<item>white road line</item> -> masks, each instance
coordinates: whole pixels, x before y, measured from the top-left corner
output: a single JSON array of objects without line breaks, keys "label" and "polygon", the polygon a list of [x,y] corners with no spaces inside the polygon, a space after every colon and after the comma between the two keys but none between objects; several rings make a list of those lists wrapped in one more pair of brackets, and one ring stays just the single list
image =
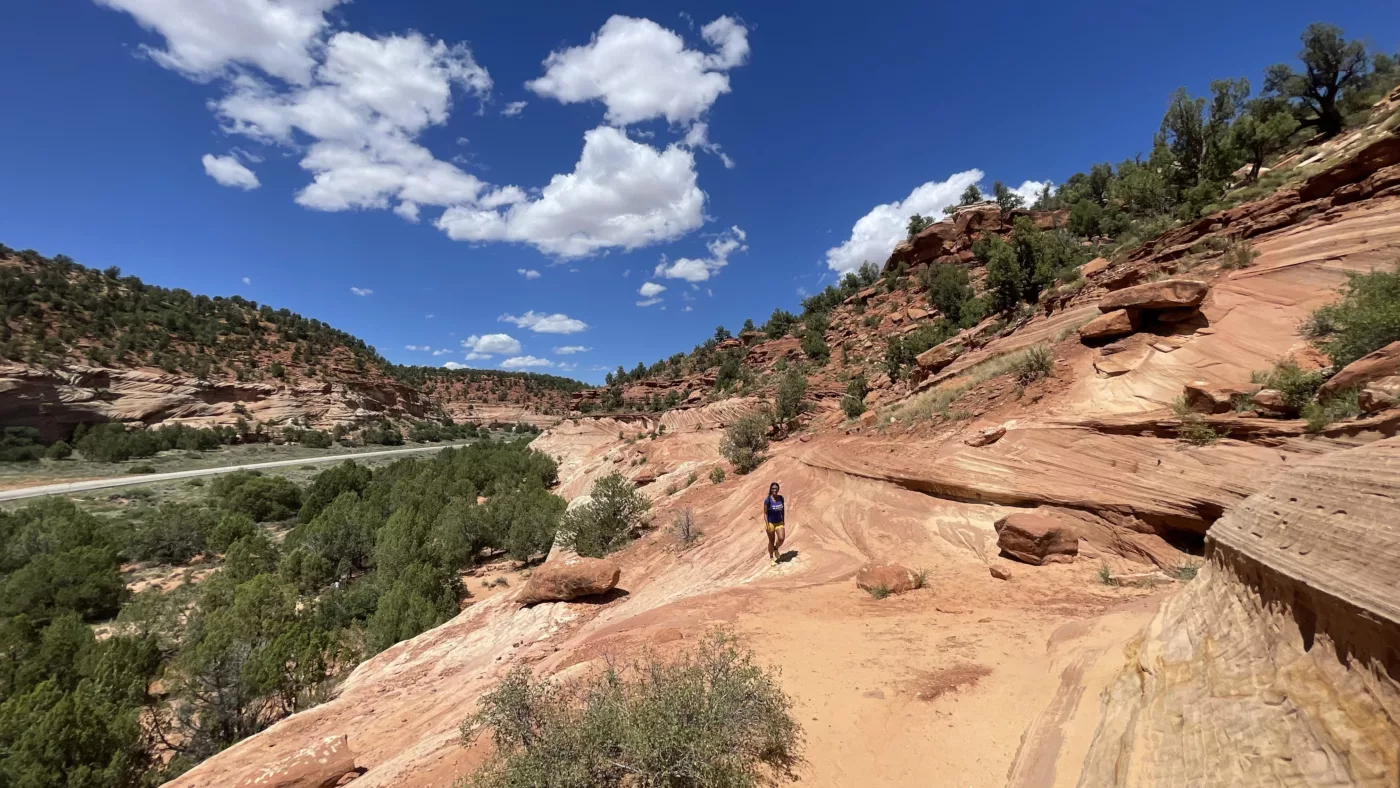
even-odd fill
[{"label": "white road line", "polygon": [[102,489],[221,474],[241,470],[257,470],[290,466],[435,451],[465,444],[448,444],[402,449],[386,450],[254,463],[230,466],[153,474],[131,475],[121,477],[45,485],[0,491],[0,502]]}]

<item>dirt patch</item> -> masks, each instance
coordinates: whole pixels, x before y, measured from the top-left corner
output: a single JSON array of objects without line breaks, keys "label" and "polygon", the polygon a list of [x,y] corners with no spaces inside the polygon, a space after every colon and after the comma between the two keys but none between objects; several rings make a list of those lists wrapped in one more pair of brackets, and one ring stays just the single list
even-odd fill
[{"label": "dirt patch", "polygon": [[987,666],[975,663],[959,663],[946,667],[922,673],[904,690],[915,699],[923,701],[932,701],[944,695],[975,686],[980,680],[990,675],[993,671]]}]

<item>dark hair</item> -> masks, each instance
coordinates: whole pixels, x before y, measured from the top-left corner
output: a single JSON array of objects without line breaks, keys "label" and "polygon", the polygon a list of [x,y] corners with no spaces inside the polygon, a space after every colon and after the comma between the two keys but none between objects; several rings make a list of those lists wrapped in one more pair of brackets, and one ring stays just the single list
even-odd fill
[{"label": "dark hair", "polygon": [[776,487],[780,489],[780,486],[778,482],[774,481],[775,482],[770,482],[769,488],[770,492]]}]

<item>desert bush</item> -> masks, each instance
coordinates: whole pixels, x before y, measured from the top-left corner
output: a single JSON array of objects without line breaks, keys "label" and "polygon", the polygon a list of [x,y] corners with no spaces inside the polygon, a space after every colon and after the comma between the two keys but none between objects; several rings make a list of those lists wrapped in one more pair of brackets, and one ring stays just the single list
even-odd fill
[{"label": "desert bush", "polygon": [[73,450],[70,444],[63,440],[59,440],[47,448],[44,455],[47,459],[54,460],[61,460],[68,459],[73,454]]},{"label": "desert bush", "polygon": [[726,475],[722,467],[714,467],[709,475],[709,478],[712,483],[717,485],[723,483],[725,480]]},{"label": "desert bush", "polygon": [[720,452],[733,466],[736,472],[742,475],[751,472],[763,462],[768,445],[767,435],[770,422],[768,415],[760,412],[746,415],[727,428],[725,436],[720,447]]},{"label": "desert bush", "polygon": [[864,399],[868,393],[869,389],[864,372],[858,372],[849,382],[841,403],[841,407],[847,418],[854,419],[860,416],[866,410]]},{"label": "desert bush", "polygon": [[600,557],[625,546],[631,537],[632,530],[641,524],[642,517],[650,507],[650,502],[635,490],[633,483],[617,472],[596,480],[590,493],[591,501],[566,513],[559,525],[560,538],[582,556]]},{"label": "desert bush", "polygon": [[25,462],[36,461],[45,454],[45,449],[40,442],[40,435],[37,429],[26,427],[6,426],[0,434],[0,462]]},{"label": "desert bush", "polygon": [[672,529],[679,543],[684,546],[689,545],[700,535],[695,523],[693,511],[688,508],[678,512],[674,515]]},{"label": "desert bush", "polygon": [[1042,343],[1030,347],[1015,356],[1011,361],[1010,371],[1019,385],[1024,386],[1048,376],[1053,373],[1053,358],[1050,348]]},{"label": "desert bush", "polygon": [[788,428],[805,410],[804,399],[808,385],[806,375],[800,370],[794,367],[786,373],[780,382],[777,390],[775,414],[778,422]]},{"label": "desert bush", "polygon": [[1251,266],[1259,254],[1246,240],[1232,239],[1225,245],[1220,263],[1221,268],[1227,270],[1233,270],[1245,268]]},{"label": "desert bush", "polygon": [[465,788],[590,788],[723,786],[748,788],[795,779],[804,737],[774,673],[759,666],[749,652],[724,635],[712,635],[673,661],[651,657],[573,682],[552,682],[535,680],[528,666],[518,664],[496,688],[482,697],[479,712],[461,724],[462,740],[466,746],[489,733],[496,747],[492,759],[459,784]]},{"label": "desert bush", "polygon": [[1282,359],[1275,363],[1274,367],[1266,372],[1254,372],[1251,377],[1253,382],[1278,391],[1282,394],[1285,402],[1291,408],[1301,410],[1313,400],[1321,386],[1326,382],[1327,375],[1321,370],[1304,371],[1293,359]]},{"label": "desert bush", "polygon": [[301,490],[295,483],[283,477],[265,476],[256,471],[236,471],[231,473],[218,476],[210,487],[211,495],[218,500],[219,506],[228,511],[245,514],[258,522],[286,520],[296,514],[301,509]]},{"label": "desert bush", "polygon": [[1358,416],[1361,412],[1357,390],[1348,390],[1334,395],[1321,401],[1307,403],[1301,410],[1301,414],[1307,421],[1306,431],[1313,433],[1320,432],[1334,422]]},{"label": "desert bush", "polygon": [[1400,272],[1391,273],[1378,271],[1369,274],[1352,275],[1339,302],[1319,308],[1303,326],[1304,333],[1314,338],[1336,367],[1340,368],[1392,342],[1400,341]]},{"label": "desert bush", "polygon": [[1192,445],[1203,446],[1215,443],[1221,436],[1198,414],[1193,413],[1182,416],[1178,430],[1178,440]]}]

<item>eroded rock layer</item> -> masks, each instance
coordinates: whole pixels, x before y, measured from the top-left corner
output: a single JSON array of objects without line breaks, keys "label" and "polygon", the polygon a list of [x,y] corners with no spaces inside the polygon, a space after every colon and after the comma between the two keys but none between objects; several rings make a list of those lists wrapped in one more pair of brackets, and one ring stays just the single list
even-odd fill
[{"label": "eroded rock layer", "polygon": [[1105,696],[1103,717],[1079,783],[1082,788],[1109,786],[1394,786],[1400,784],[1400,515],[1400,439],[1392,438],[1297,465],[1218,520],[1207,536],[1208,565],[1186,591],[1167,600],[1142,637],[1123,674]]}]

